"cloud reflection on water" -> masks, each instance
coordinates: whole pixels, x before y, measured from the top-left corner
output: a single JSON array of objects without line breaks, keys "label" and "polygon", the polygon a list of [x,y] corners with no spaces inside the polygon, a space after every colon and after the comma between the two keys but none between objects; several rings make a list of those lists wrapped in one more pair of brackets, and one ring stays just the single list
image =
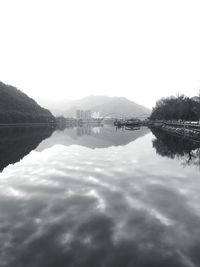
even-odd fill
[{"label": "cloud reflection on water", "polygon": [[1,175],[0,234],[1,243],[0,248],[1,266],[18,267],[31,267],[96,266],[122,267],[127,266],[146,266],[150,267],[163,266],[200,266],[200,260],[198,252],[200,248],[200,243],[198,239],[200,232],[200,193],[200,186],[199,173],[192,169],[183,169],[172,160],[159,157],[151,147],[152,134],[150,134],[125,146],[94,150],[74,145],[69,147],[56,145],[39,153],[34,151],[17,164],[9,166]]}]

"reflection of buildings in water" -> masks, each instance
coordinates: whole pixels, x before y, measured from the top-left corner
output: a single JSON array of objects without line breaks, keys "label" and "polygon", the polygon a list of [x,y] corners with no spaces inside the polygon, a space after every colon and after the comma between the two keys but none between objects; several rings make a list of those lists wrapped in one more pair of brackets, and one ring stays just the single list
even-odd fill
[{"label": "reflection of buildings in water", "polygon": [[145,127],[141,128],[140,130],[134,131],[116,130],[116,128],[112,126],[104,127],[103,125],[102,127],[89,125],[82,126],[74,128],[72,132],[69,130],[65,131],[65,134],[70,136],[74,139],[76,139],[77,144],[85,146],[92,148],[100,148],[112,146],[125,145],[148,133],[149,133],[149,129]]},{"label": "reflection of buildings in water", "polygon": [[143,127],[139,130],[135,131],[116,131],[116,128],[112,126],[91,126],[93,125],[87,126],[85,125],[81,127],[71,127],[66,128],[63,132],[59,131],[55,131],[51,138],[44,141],[36,150],[41,151],[56,144],[66,145],[64,146],[77,145],[87,147],[91,149],[100,148],[105,148],[113,146],[123,146],[128,144],[149,133],[149,129],[147,127]]},{"label": "reflection of buildings in water", "polygon": [[76,131],[77,136],[90,135],[92,135],[92,132],[91,127],[78,127],[77,126]]},{"label": "reflection of buildings in water", "polygon": [[90,130],[92,130],[92,133],[96,134],[100,134],[100,129],[101,131],[100,127],[94,127]]},{"label": "reflection of buildings in water", "polygon": [[76,128],[76,132],[77,136],[90,135],[96,135],[101,133],[101,128],[102,128],[104,127],[90,126],[81,126],[83,127],[78,127]]}]

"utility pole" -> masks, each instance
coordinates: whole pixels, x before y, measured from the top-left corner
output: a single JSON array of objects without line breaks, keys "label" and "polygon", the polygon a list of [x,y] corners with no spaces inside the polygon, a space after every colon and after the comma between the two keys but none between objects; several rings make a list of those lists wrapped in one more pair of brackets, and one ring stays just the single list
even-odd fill
[{"label": "utility pole", "polygon": [[199,118],[198,125],[200,122],[200,90],[199,88],[198,101],[198,120]]}]

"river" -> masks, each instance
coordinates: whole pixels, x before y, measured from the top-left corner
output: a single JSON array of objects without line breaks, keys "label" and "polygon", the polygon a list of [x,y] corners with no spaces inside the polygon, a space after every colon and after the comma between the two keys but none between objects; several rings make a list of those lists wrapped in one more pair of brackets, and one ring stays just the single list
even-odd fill
[{"label": "river", "polygon": [[200,144],[172,136],[154,129],[142,128],[133,131],[118,129],[104,125],[104,127],[90,127],[68,128],[61,131],[43,127],[29,128],[11,128],[0,129],[0,267],[70,267],[74,266],[87,267],[130,267],[134,266],[165,267],[193,267],[200,266],[200,163],[199,150]]}]

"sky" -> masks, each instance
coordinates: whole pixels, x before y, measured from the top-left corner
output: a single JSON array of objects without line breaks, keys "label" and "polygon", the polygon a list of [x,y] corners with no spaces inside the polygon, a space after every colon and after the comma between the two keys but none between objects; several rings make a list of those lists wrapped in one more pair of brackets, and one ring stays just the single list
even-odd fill
[{"label": "sky", "polygon": [[41,103],[45,101],[62,101],[66,99],[75,99],[90,95],[123,96],[151,108],[159,98],[182,93],[191,96],[197,95],[200,87],[200,0],[195,0],[113,0],[17,0],[0,0],[0,81],[17,87]]}]

